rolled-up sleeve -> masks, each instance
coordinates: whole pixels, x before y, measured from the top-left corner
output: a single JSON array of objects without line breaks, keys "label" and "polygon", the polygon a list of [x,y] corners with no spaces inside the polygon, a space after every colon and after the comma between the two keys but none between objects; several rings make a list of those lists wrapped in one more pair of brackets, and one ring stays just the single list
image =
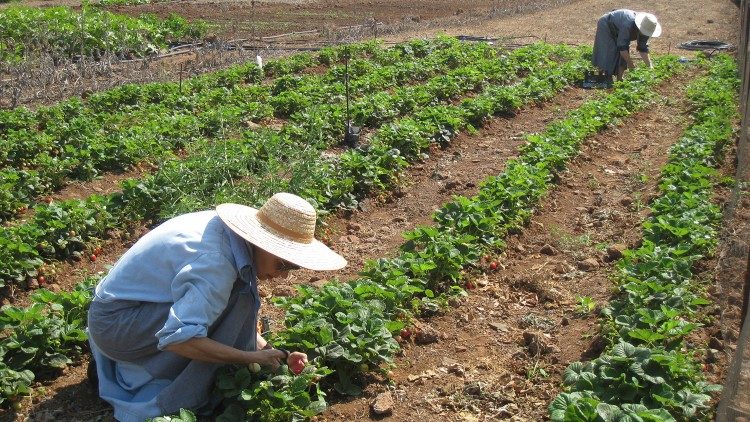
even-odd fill
[{"label": "rolled-up sleeve", "polygon": [[183,342],[193,338],[206,337],[210,326],[215,322],[226,307],[234,283],[237,278],[237,271],[233,264],[225,257],[218,253],[205,253],[179,270],[172,282],[173,303],[164,326],[156,335],[158,342],[158,348],[162,350],[169,345]]}]

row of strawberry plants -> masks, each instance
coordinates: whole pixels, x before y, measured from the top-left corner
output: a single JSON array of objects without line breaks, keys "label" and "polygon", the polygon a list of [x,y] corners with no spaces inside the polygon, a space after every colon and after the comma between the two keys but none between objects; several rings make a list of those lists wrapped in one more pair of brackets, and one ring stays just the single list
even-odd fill
[{"label": "row of strawberry plants", "polygon": [[[78,118],[102,116],[95,120],[109,121],[113,119],[120,122],[122,111],[129,113],[146,111],[153,114],[152,106],[161,105],[174,110],[185,111],[213,109],[227,99],[233,104],[238,103],[232,96],[258,98],[268,97],[268,89],[261,89],[263,94],[253,91],[260,88],[251,86],[234,94],[235,89],[261,83],[265,77],[281,77],[292,73],[301,72],[319,63],[338,64],[343,49],[352,60],[368,59],[381,66],[392,66],[405,61],[425,57],[437,50],[449,47],[438,42],[414,41],[384,50],[376,42],[371,42],[324,48],[317,56],[306,53],[270,61],[261,70],[254,62],[233,66],[227,69],[190,78],[182,84],[174,83],[127,84],[92,96],[85,102],[75,98],[50,107],[42,107],[35,111],[30,111],[24,107],[0,112],[0,134],[13,140],[3,151],[7,156],[3,157],[3,166],[31,159],[34,153],[40,150],[49,151],[52,147],[42,140],[38,146],[30,141],[37,136],[25,138],[23,134],[46,134],[65,122]],[[54,144],[64,144],[65,139],[55,140]]]},{"label": "row of strawberry plants", "polygon": [[[382,184],[376,173],[396,171],[380,156],[384,151],[399,147],[398,138],[412,139],[416,135],[427,145],[434,131],[441,131],[440,126],[453,118],[451,114],[457,107],[436,105],[471,92],[482,91],[485,85],[503,83],[515,75],[517,71],[534,67],[537,71],[558,65],[549,57],[559,55],[560,61],[581,55],[571,50],[541,45],[517,50],[501,60],[491,57],[477,61],[470,67],[487,71],[483,74],[467,68],[456,69],[448,75],[434,78],[424,85],[395,90],[391,95],[377,94],[354,104],[354,114],[364,114],[359,107],[363,103],[366,110],[402,103],[400,108],[370,119],[375,126],[399,115],[413,113],[427,130],[423,130],[408,118],[381,128],[370,137],[368,146],[342,153],[340,158],[349,169],[343,178],[323,172],[339,160],[320,161],[320,150],[327,148],[330,139],[340,135],[341,125],[334,124],[343,111],[335,106],[324,105],[307,111],[314,125],[302,127],[291,125],[280,131],[250,132],[239,140],[218,145],[197,143],[201,150],[193,150],[188,160],[172,161],[151,177],[138,182],[129,181],[124,184],[123,200],[133,211],[131,218],[141,218],[145,215],[168,216],[222,202],[251,198],[252,203],[260,201],[274,190],[296,191],[307,185],[320,194],[314,196],[325,209],[356,207],[356,198],[367,194],[368,186]],[[226,182],[232,179],[252,179],[252,183],[237,186]],[[336,191],[341,192],[337,199],[321,202],[320,198]],[[349,190],[342,191],[343,187],[357,176],[363,182],[348,186]],[[450,135],[450,126],[442,135],[445,142]],[[384,149],[383,138],[392,146]],[[411,151],[403,150],[402,155],[412,156]],[[206,162],[215,163],[207,168]],[[290,177],[278,177],[287,173]]]},{"label": "row of strawberry plants", "polygon": [[[463,106],[467,107],[475,101],[496,101],[495,108],[489,112],[503,113],[512,111],[521,101],[529,101],[550,96],[552,91],[559,90],[565,85],[559,81],[571,81],[580,71],[581,61],[579,60],[567,64],[560,69],[556,67],[539,71],[534,83],[520,83],[512,88],[508,93],[495,92],[494,97],[489,94],[485,94],[475,99],[464,101]],[[298,377],[293,379],[287,374],[279,378],[273,377],[268,383],[284,389],[284,397],[294,397],[304,401],[305,396],[308,400],[312,400],[306,390],[309,381],[328,374],[328,370],[324,368],[311,368],[304,373],[302,379],[308,381],[301,382]],[[228,395],[235,388],[233,382],[249,382],[241,374],[234,374],[230,376],[236,381],[229,382],[225,376],[222,385]],[[389,349],[381,351],[383,357],[393,356],[392,339],[388,343]],[[441,137],[441,131],[433,127],[432,130],[435,134],[436,140],[445,143],[445,139]],[[367,350],[376,350],[383,348],[376,339]],[[326,404],[318,399],[309,405],[317,409]],[[29,326],[25,327],[18,326],[13,330],[21,333],[33,329]],[[373,318],[366,325],[377,328],[380,320]],[[515,95],[519,96],[517,100],[511,103],[506,102],[508,95]],[[402,326],[402,322],[394,322],[391,328],[395,330]],[[264,382],[255,387],[265,390],[268,382]],[[14,373],[20,373],[26,369],[20,368],[13,368]],[[424,118],[427,123],[433,118],[430,114]],[[255,398],[245,395],[250,400],[258,400],[257,395]],[[278,407],[278,399],[271,408]],[[361,174],[362,179],[372,175]],[[411,159],[417,158],[416,154],[412,155]],[[356,314],[352,314],[351,319],[355,319]],[[390,338],[391,331],[386,332]],[[348,352],[344,351],[345,355],[349,356]],[[367,311],[363,307],[362,312]],[[336,353],[333,349],[330,353]],[[270,405],[266,403],[266,408]]]},{"label": "row of strawberry plants", "polygon": [[58,372],[79,358],[86,349],[87,335],[85,331],[87,318],[86,314],[91,298],[90,288],[94,285],[95,278],[90,278],[78,285],[73,291],[55,293],[45,289],[35,292],[30,298],[32,305],[25,307],[4,306],[0,311],[0,380],[0,406],[17,403],[22,396],[28,395],[37,375],[48,377],[50,373]]},{"label": "row of strawberry plants", "polygon": [[[125,181],[123,194],[105,198],[94,196],[84,201],[62,201],[35,207],[35,217],[23,224],[3,228],[0,241],[8,245],[4,255],[0,251],[0,262],[6,263],[0,271],[0,280],[21,282],[26,277],[35,276],[41,262],[81,256],[85,247],[84,242],[93,237],[100,237],[110,228],[123,225],[126,221],[139,220],[161,214],[169,215],[181,211],[189,211],[206,206],[206,200],[195,199],[200,195],[212,203],[215,196],[210,193],[231,183],[232,178],[249,177],[271,173],[278,179],[278,172],[285,164],[287,157],[303,154],[311,160],[317,160],[318,149],[327,147],[325,141],[316,148],[301,149],[300,144],[312,144],[318,142],[309,140],[312,129],[298,126],[288,126],[286,131],[280,134],[270,131],[251,131],[239,142],[226,142],[219,144],[208,142],[197,143],[205,150],[199,154],[192,154],[188,159],[168,161],[158,173],[143,180]],[[512,54],[505,64],[498,65],[492,80],[505,80],[518,69],[519,64],[513,64],[516,56],[525,64],[532,56],[538,59],[550,53],[550,49],[542,47],[532,47]],[[320,130],[334,131],[339,129],[331,123],[319,124]],[[324,120],[336,119],[337,114],[330,113]],[[428,93],[439,94],[427,84]],[[490,57],[486,62],[498,62]],[[467,90],[475,85],[465,84]],[[269,189],[261,189],[261,194]]]},{"label": "row of strawberry plants", "polygon": [[[111,93],[92,97],[87,103],[71,100],[62,105],[40,110],[24,122],[42,128],[39,132],[14,127],[2,141],[9,147],[3,151],[7,161],[16,166],[2,170],[4,183],[0,186],[0,217],[9,217],[30,204],[34,198],[59,188],[70,178],[88,179],[104,169],[124,169],[143,159],[154,160],[203,136],[220,137],[241,126],[246,121],[257,120],[308,106],[308,97],[320,102],[327,97],[341,115],[343,85],[338,78],[339,68],[334,67],[326,75],[302,78],[289,76],[281,77],[268,86],[234,86],[195,90],[192,95],[178,96],[172,91],[160,88],[165,84],[153,85],[146,103],[138,101],[112,114],[109,99],[102,102],[100,97],[111,98]],[[416,81],[446,71],[456,64],[465,64],[492,51],[464,45],[455,40],[439,39],[424,57],[403,56],[403,48],[390,49],[389,59],[380,58],[389,65],[362,65],[355,76],[370,83],[353,90],[353,95],[363,95],[382,86],[392,86]],[[261,70],[252,64],[243,68],[242,74],[253,79],[262,78]],[[112,91],[127,97],[129,87]],[[419,72],[402,72],[398,69],[419,69]],[[309,115],[302,115],[296,120],[305,120]],[[133,89],[134,94],[143,93],[141,89]],[[122,104],[123,96],[118,94],[117,99]],[[291,90],[305,91],[305,97],[299,93]],[[362,59],[355,63],[368,63]]]},{"label": "row of strawberry plants", "polygon": [[561,393],[550,406],[552,421],[599,421],[622,420],[682,421],[707,419],[711,411],[711,393],[721,388],[706,382],[698,359],[701,351],[688,344],[688,336],[701,326],[697,308],[710,303],[705,297],[704,286],[694,278],[693,269],[696,263],[715,250],[721,211],[712,201],[713,180],[723,149],[732,136],[732,125],[737,113],[737,94],[739,82],[733,57],[725,55],[715,57],[710,65],[709,75],[692,83],[687,92],[693,111],[693,121],[679,142],[671,149],[669,161],[663,170],[660,188],[662,195],[651,204],[651,214],[643,225],[644,239],[640,247],[626,252],[615,273],[620,293],[603,312],[603,333],[610,345],[601,356],[593,361],[572,363],[565,372],[565,383],[571,392]]},{"label": "row of strawberry plants", "polygon": [[[465,45],[452,38],[438,38],[444,49],[421,62],[403,63],[368,71],[373,65],[365,61],[356,62],[356,71],[350,74],[350,91],[355,95],[368,94],[353,100],[352,111],[353,124],[360,126],[376,126],[387,119],[410,112],[424,102],[440,102],[479,88],[480,84],[512,79],[519,72],[529,68],[529,60],[536,59],[543,52],[532,49],[527,56],[515,53],[508,57],[486,44]],[[290,129],[319,133],[319,138],[331,142],[338,141],[343,135],[343,122],[345,118],[344,73],[343,67],[337,67],[323,77],[291,75],[277,80],[271,90],[270,102],[276,116],[286,118],[299,127]],[[381,110],[390,106],[394,107],[390,113],[376,118],[371,116],[374,108]],[[406,82],[426,81],[423,85],[407,86]]]},{"label": "row of strawberry plants", "polygon": [[[467,52],[452,48],[437,57],[437,64],[454,70],[442,78],[433,78],[430,82],[433,88],[420,91],[403,90],[402,80],[409,79],[424,80],[439,73],[430,70],[430,66],[402,66],[371,73],[373,77],[356,77],[371,64],[363,61],[351,65],[349,71],[357,70],[350,80],[350,89],[356,92],[375,92],[393,89],[395,96],[383,91],[380,96],[391,96],[392,100],[388,102],[379,101],[379,96],[369,100],[379,107],[372,110],[366,109],[353,113],[354,123],[360,125],[369,123],[381,113],[388,113],[388,108],[398,110],[409,106],[410,102],[424,100],[424,97],[435,96],[436,102],[473,88],[482,83],[500,82],[497,78],[506,79],[519,70],[529,69],[533,65],[537,65],[539,60],[538,49],[524,49],[527,53],[514,52],[512,62],[502,56],[503,52],[483,43],[478,43],[471,48],[467,57]],[[339,67],[330,75],[325,75],[322,79],[328,83],[317,83],[316,76],[290,76],[280,79],[272,89],[273,93],[280,94],[274,100],[277,117],[287,117],[325,99],[330,103],[332,98],[339,104],[343,98],[343,69]],[[445,42],[451,42],[454,46],[461,43],[454,39],[444,38]],[[507,67],[512,65],[518,68],[511,73]],[[496,62],[487,62],[492,58]],[[501,65],[500,69],[492,65]]]},{"label": "row of strawberry plants", "polygon": [[[315,364],[333,368],[337,377],[334,387],[342,393],[356,394],[360,391],[353,378],[370,369],[389,364],[399,347],[393,336],[399,334],[410,335],[409,330],[401,331],[414,313],[428,313],[437,309],[447,293],[458,292],[467,268],[477,264],[483,254],[502,245],[502,237],[510,230],[518,230],[529,218],[535,204],[566,160],[573,156],[584,139],[648,103],[651,93],[648,89],[677,70],[674,57],[658,61],[654,73],[644,69],[632,72],[631,79],[619,84],[614,94],[601,100],[589,102],[564,120],[553,125],[541,135],[529,137],[530,145],[518,160],[511,160],[505,173],[484,182],[475,198],[458,198],[435,213],[436,227],[421,227],[405,234],[406,241],[398,257],[368,262],[359,279],[346,283],[329,282],[320,289],[307,286],[300,287],[297,297],[276,299],[276,303],[286,311],[285,328],[271,339],[276,344],[307,351]],[[250,387],[261,398],[272,397],[293,387],[279,383],[259,383],[243,367],[234,374],[226,374],[218,380],[218,387],[227,399],[223,420],[251,419],[259,416],[250,405],[258,403],[254,395],[242,394],[244,387]],[[282,408],[276,410],[288,417],[299,416],[300,409],[279,404]],[[512,91],[493,98],[502,105]],[[312,409],[319,409],[320,398],[315,403]]]},{"label": "row of strawberry plants", "polygon": [[[384,50],[379,43],[373,41],[322,48],[317,55],[302,53],[285,58],[275,59],[264,65],[262,70],[253,62],[232,66],[226,69],[188,78],[182,85],[174,82],[141,84],[128,84],[92,95],[85,103],[75,98],[50,107],[41,107],[35,112],[23,107],[0,112],[0,134],[7,136],[10,131],[26,131],[31,132],[44,131],[49,126],[54,124],[54,117],[62,113],[67,119],[124,109],[130,112],[143,109],[155,104],[162,104],[179,109],[197,109],[218,105],[216,99],[226,95],[226,91],[214,91],[219,88],[229,89],[247,84],[260,84],[264,77],[280,77],[302,72],[319,64],[330,66],[343,63],[345,56],[350,60],[367,60],[379,66],[392,66],[411,60],[427,57],[438,51],[457,46],[454,39],[442,37],[434,40],[413,40]],[[208,98],[204,100],[197,95],[203,92]],[[334,73],[340,76],[341,70]]]},{"label": "row of strawberry plants", "polygon": [[161,19],[153,15],[144,15],[139,18],[134,18],[84,6],[80,12],[64,6],[39,8],[23,6],[12,6],[0,11],[0,61],[20,61],[29,55],[43,51],[58,58],[71,58],[81,54],[94,58],[110,53],[120,56],[143,56],[154,53],[170,44],[180,40],[190,40],[201,37],[206,32],[207,26],[202,22],[188,23],[183,17],[172,15],[166,19]]}]

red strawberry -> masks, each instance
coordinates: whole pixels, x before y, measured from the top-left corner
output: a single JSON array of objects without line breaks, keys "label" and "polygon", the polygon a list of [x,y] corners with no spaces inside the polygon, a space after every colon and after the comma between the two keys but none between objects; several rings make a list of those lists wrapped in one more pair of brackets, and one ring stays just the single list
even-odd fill
[{"label": "red strawberry", "polygon": [[298,375],[302,372],[305,367],[305,363],[301,357],[297,358],[296,356],[291,362],[289,365],[289,369],[296,375]]},{"label": "red strawberry", "polygon": [[411,336],[412,335],[411,331],[407,328],[403,328],[400,333],[401,338],[405,340],[408,340]]}]

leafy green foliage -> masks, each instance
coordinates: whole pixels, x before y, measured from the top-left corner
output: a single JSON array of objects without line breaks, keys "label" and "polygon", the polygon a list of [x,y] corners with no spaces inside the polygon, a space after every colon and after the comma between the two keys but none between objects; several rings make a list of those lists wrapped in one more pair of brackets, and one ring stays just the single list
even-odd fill
[{"label": "leafy green foliage", "polygon": [[39,8],[20,6],[11,6],[0,11],[0,61],[21,61],[26,56],[42,50],[55,57],[68,58],[81,54],[97,58],[108,52],[123,56],[142,56],[154,52],[172,42],[183,39],[193,39],[201,36],[205,29],[204,24],[189,24],[181,17],[173,15],[163,20],[154,16],[143,16],[139,19],[112,13],[84,6],[80,13],[63,6]]},{"label": "leafy green foliage", "polygon": [[596,303],[592,297],[588,296],[577,296],[576,312],[580,315],[585,315],[589,314],[594,311],[596,307]]},{"label": "leafy green foliage", "polygon": [[72,358],[79,357],[86,347],[87,337],[85,330],[88,306],[91,300],[91,289],[94,280],[90,279],[78,285],[73,291],[56,293],[42,288],[31,296],[32,305],[23,308],[6,305],[0,309],[0,393],[0,406],[9,399],[13,400],[16,396],[28,394],[36,374],[47,375],[72,363]]},{"label": "leafy green foliage", "polygon": [[189,410],[184,409],[180,409],[179,415],[167,416],[162,416],[147,420],[150,422],[196,422],[197,420],[196,416]]},{"label": "leafy green foliage", "polygon": [[115,225],[115,220],[109,209],[110,203],[109,198],[93,195],[85,200],[68,200],[53,203],[47,206],[36,206],[33,218],[27,223],[15,226],[0,227],[0,245],[4,246],[0,251],[0,288],[8,281],[21,282],[28,277],[36,277],[38,268],[46,261],[64,258],[81,259],[87,240],[103,236],[106,230]]},{"label": "leafy green foliage", "polygon": [[[701,378],[699,369],[690,356],[677,351],[668,351],[659,348],[637,347],[624,341],[615,345],[610,352],[586,364],[574,363],[565,370],[565,383],[575,391],[584,392],[585,401],[567,400],[566,413],[576,408],[576,413],[585,413],[585,409],[595,400],[597,410],[605,409],[610,410],[626,404],[639,404],[653,410],[660,410],[665,415],[674,415],[682,421],[695,417],[697,412],[706,410],[711,397],[708,393],[715,391],[720,387],[696,380]],[[555,402],[551,406],[554,420]],[[556,420],[578,420],[562,418]]]},{"label": "leafy green foliage", "polygon": [[695,263],[712,252],[716,245],[717,227],[721,219],[720,210],[711,201],[715,166],[723,148],[731,137],[731,126],[737,110],[736,90],[738,86],[735,66],[730,56],[719,55],[709,65],[709,75],[692,83],[687,91],[693,106],[693,122],[681,139],[670,151],[669,163],[663,168],[660,189],[663,195],[653,202],[651,215],[643,224],[644,239],[640,248],[626,251],[618,266],[617,277],[621,294],[603,310],[605,331],[612,346],[593,362],[571,364],[565,372],[565,383],[571,392],[561,393],[550,406],[551,420],[556,421],[644,420],[663,421],[705,420],[710,414],[711,393],[720,390],[721,386],[706,384],[694,355],[688,352],[684,339],[699,326],[696,316],[698,307],[710,303],[701,295],[699,286],[692,278],[692,269]]},{"label": "leafy green foliage", "polygon": [[301,374],[294,376],[284,364],[275,372],[264,370],[258,373],[253,373],[246,367],[226,367],[218,376],[216,385],[218,393],[224,398],[224,412],[215,419],[222,422],[249,420],[281,422],[286,421],[305,421],[326,409],[325,395],[318,381],[333,372],[325,367],[319,367],[314,364],[306,366]]},{"label": "leafy green foliage", "polygon": [[326,365],[335,368],[339,379],[336,387],[343,393],[358,393],[350,379],[363,363],[375,366],[389,362],[399,347],[391,335],[404,327],[403,323],[388,320],[388,310],[385,303],[377,299],[361,300],[353,284],[328,283],[320,290],[308,287],[300,287],[298,295],[294,298],[280,298],[275,302],[286,310],[285,328],[273,341],[291,349],[304,351],[313,357],[317,357]]}]

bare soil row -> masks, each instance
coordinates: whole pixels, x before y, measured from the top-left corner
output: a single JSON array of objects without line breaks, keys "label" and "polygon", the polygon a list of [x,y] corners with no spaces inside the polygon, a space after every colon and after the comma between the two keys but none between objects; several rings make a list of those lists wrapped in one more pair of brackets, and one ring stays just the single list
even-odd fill
[{"label": "bare soil row", "polygon": [[[613,294],[614,286],[609,278],[614,263],[623,250],[637,245],[641,237],[641,223],[646,216],[648,203],[656,195],[660,169],[666,163],[669,147],[678,140],[687,124],[688,112],[683,96],[683,88],[695,74],[685,74],[662,85],[659,90],[663,97],[649,109],[627,119],[623,125],[606,131],[585,143],[582,151],[541,205],[527,228],[518,236],[510,240],[508,250],[500,257],[501,269],[478,279],[476,291],[445,314],[423,322],[423,328],[438,333],[437,342],[427,345],[407,344],[393,374],[394,384],[372,382],[362,398],[340,402],[329,409],[326,420],[353,420],[367,415],[371,405],[379,394],[389,392],[394,401],[392,421],[405,421],[430,418],[440,420],[542,420],[547,418],[547,405],[560,390],[563,370],[572,362],[597,357],[603,345],[599,336],[597,313]],[[723,383],[729,355],[736,345],[736,334],[705,367],[710,382]],[[693,339],[697,347],[706,347],[710,340],[716,344],[719,327],[708,325]],[[714,279],[715,261],[703,263],[701,278]],[[578,304],[581,297],[591,298],[597,305],[589,312],[583,312]],[[721,328],[738,333],[739,319],[725,318]],[[733,161],[730,157],[724,171],[730,173]],[[726,191],[716,197],[723,204]]]}]

